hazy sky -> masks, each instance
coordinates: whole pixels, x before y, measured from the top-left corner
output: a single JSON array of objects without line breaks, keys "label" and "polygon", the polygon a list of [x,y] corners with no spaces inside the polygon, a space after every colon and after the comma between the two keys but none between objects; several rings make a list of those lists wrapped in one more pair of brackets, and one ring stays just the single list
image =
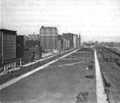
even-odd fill
[{"label": "hazy sky", "polygon": [[34,33],[32,32],[39,33],[40,26],[54,26],[58,28],[59,35],[60,34],[64,32],[70,32],[78,34],[81,33],[82,39],[85,40],[98,40],[103,41],[105,40],[110,41],[108,40],[120,41],[120,0],[0,0],[1,2],[0,10],[1,20],[0,26],[3,28],[15,30],[20,34],[24,34],[26,35]]}]

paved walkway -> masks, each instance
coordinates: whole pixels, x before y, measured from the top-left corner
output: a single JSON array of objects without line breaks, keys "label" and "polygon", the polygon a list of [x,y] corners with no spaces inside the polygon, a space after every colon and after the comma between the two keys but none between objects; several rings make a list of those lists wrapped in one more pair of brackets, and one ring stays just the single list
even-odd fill
[{"label": "paved walkway", "polygon": [[97,103],[108,103],[107,98],[107,96],[105,92],[104,91],[104,87],[101,74],[100,68],[97,55],[96,50],[94,50],[95,63],[96,73],[96,93],[97,99]]}]

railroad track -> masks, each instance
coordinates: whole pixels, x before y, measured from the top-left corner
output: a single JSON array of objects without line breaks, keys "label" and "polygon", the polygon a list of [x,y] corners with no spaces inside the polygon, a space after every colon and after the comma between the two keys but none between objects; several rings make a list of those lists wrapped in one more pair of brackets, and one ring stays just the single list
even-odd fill
[{"label": "railroad track", "polygon": [[111,93],[113,97],[114,98],[116,103],[120,103],[120,91],[118,92],[115,91],[114,88],[118,88],[119,91],[120,89],[120,76],[119,78],[120,72],[120,66],[116,63],[119,63],[120,57],[120,56],[115,53],[115,50],[114,52],[106,48],[100,48],[102,49],[98,49],[98,53],[100,56],[98,57],[101,65],[100,66],[103,78],[105,78],[104,82],[110,83],[109,84],[109,89],[108,88],[105,84],[105,88],[107,88],[108,90],[107,89],[108,99],[109,103],[112,103],[109,97],[109,93]]}]

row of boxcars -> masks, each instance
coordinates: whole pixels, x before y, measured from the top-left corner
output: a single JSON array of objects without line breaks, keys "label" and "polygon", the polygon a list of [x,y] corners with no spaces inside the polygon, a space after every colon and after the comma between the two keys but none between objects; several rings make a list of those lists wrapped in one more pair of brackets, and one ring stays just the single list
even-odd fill
[{"label": "row of boxcars", "polygon": [[13,68],[22,64],[26,64],[27,63],[41,58],[42,51],[45,52],[55,52],[59,53],[65,50],[70,50],[68,49],[76,48],[80,46],[80,34],[79,36],[75,34],[69,33],[64,33],[61,35],[58,34],[58,31],[56,27],[43,27],[43,25],[40,29],[40,33],[38,34],[38,38],[35,40],[27,40],[26,41],[25,36],[21,35],[17,35],[17,32],[15,31],[4,29],[0,29],[0,71],[7,70]]}]

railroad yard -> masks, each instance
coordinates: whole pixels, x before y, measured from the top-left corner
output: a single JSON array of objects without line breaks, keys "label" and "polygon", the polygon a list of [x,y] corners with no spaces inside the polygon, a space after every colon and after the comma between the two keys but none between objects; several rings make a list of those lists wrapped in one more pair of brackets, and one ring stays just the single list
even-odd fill
[{"label": "railroad yard", "polygon": [[1,96],[0,101],[3,103],[96,103],[96,92],[95,77],[94,58],[94,51],[91,49],[83,48],[67,56],[44,68],[21,80],[1,90]]},{"label": "railroad yard", "polygon": [[105,86],[108,97],[109,102],[112,103],[120,103],[120,56],[114,51],[110,49],[106,48],[99,48],[98,50],[98,54],[99,62],[103,78],[103,79]]}]

